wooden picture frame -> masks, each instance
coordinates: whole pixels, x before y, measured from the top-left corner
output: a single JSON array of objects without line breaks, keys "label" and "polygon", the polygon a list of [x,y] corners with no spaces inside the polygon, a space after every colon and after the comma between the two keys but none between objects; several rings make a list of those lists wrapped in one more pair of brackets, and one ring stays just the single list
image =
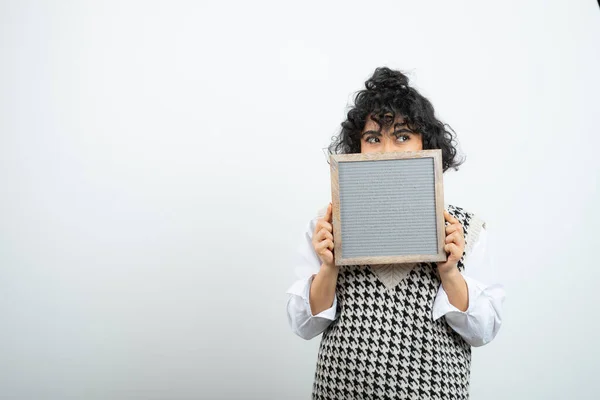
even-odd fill
[{"label": "wooden picture frame", "polygon": [[[447,256],[444,250],[445,232],[442,155],[441,150],[424,150],[411,152],[368,153],[337,155],[330,155],[331,180],[333,212],[334,248],[335,264],[340,266],[349,265],[365,265],[447,261]],[[416,238],[409,237],[413,230],[420,236]],[[368,232],[359,232],[366,225]],[[396,237],[403,237],[402,241],[396,242]],[[346,228],[342,215],[346,215]],[[398,253],[388,254],[390,250]],[[374,204],[371,209],[368,202]],[[415,196],[413,201],[408,196]],[[411,210],[418,209],[418,214]],[[397,225],[405,228],[396,229]],[[419,253],[412,254],[413,249]]]}]

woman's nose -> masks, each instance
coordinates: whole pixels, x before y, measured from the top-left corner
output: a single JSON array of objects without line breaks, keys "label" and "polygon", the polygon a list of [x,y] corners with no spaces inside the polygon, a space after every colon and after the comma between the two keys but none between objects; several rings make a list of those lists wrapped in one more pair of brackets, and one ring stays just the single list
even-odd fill
[{"label": "woman's nose", "polygon": [[394,144],[390,138],[386,137],[384,141],[383,151],[386,152],[391,152],[395,151]]}]

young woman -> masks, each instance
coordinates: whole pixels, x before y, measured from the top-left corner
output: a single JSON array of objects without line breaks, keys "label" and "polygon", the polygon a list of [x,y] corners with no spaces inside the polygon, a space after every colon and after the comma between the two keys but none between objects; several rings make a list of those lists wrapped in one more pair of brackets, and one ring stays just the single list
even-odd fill
[{"label": "young woman", "polygon": [[[323,333],[318,356],[313,392],[314,399],[364,399],[368,398],[429,399],[468,399],[471,346],[482,346],[495,338],[501,324],[501,310],[504,294],[502,287],[481,282],[478,277],[490,266],[486,251],[487,236],[484,222],[475,215],[459,207],[445,205],[447,262],[337,267],[334,262],[333,251],[332,207],[331,203],[311,220],[300,248],[295,269],[298,280],[290,287],[287,311],[292,330],[302,338],[309,339]],[[353,153],[409,151],[429,149],[442,149],[444,171],[459,166],[453,133],[436,118],[431,103],[410,86],[407,76],[388,68],[378,68],[357,95],[339,134],[329,148],[330,153],[346,154]]]}]

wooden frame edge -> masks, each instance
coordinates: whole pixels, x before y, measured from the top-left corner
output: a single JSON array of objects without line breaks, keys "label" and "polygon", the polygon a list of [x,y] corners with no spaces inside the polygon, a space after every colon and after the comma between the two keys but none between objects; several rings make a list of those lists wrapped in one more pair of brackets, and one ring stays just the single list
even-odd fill
[{"label": "wooden frame edge", "polygon": [[433,150],[435,151],[433,159],[434,163],[435,183],[434,181],[435,191],[436,213],[437,227],[438,251],[439,261],[447,261],[447,255],[444,249],[445,243],[445,228],[444,205],[443,174],[443,167],[442,154],[441,150]]},{"label": "wooden frame edge", "polygon": [[339,170],[338,159],[332,155],[330,157],[331,185],[332,195],[332,205],[333,209],[332,216],[333,233],[334,241],[334,265],[342,265],[343,260],[342,249],[342,237],[341,233],[340,210],[339,187]]}]

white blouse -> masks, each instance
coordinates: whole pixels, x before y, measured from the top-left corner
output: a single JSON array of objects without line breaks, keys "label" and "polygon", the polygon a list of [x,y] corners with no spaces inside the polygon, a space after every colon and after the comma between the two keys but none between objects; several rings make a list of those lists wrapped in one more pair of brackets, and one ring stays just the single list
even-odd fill
[{"label": "white blouse", "polygon": [[[448,324],[472,346],[481,346],[490,342],[496,335],[501,325],[502,304],[505,297],[505,292],[502,286],[498,284],[488,285],[483,283],[490,274],[492,265],[491,257],[487,248],[488,234],[486,229],[482,229],[477,242],[473,246],[470,254],[466,254],[465,261],[465,270],[462,274],[468,286],[468,309],[464,312],[451,305],[441,283],[433,305],[432,316],[433,321],[445,316]],[[308,340],[322,333],[340,314],[336,312],[337,306],[337,294],[331,307],[316,315],[312,314],[309,300],[310,286],[314,277],[319,271],[321,262],[312,245],[312,236],[319,217],[315,217],[309,223],[304,234],[304,239],[298,248],[294,260],[294,269],[297,279],[288,290],[289,298],[287,304],[288,320],[293,331],[299,336]]]}]

